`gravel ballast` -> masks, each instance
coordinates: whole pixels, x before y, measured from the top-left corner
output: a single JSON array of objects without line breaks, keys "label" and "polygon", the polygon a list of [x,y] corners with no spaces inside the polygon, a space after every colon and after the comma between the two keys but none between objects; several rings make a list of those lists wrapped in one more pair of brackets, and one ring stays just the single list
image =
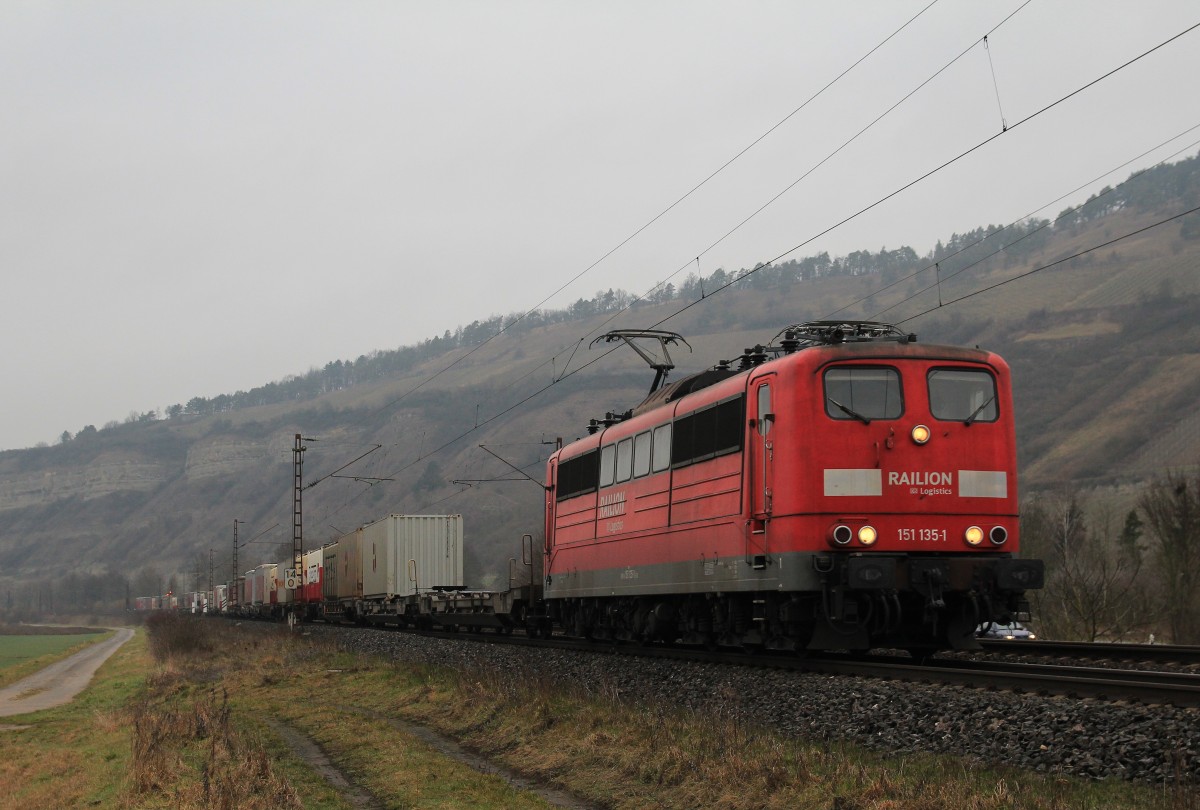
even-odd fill
[{"label": "gravel ballast", "polygon": [[1155,783],[1200,784],[1200,710],[993,691],[971,688],[713,664],[699,664],[624,656],[510,646],[366,629],[312,625],[303,630],[317,637],[333,635],[344,650],[401,661],[441,665],[464,671],[477,670],[526,673],[538,679],[570,684],[608,700],[617,697],[642,706],[671,706],[768,725],[790,736],[812,741],[842,740],[882,752],[928,752],[967,756],[983,762],[1096,779],[1112,778]]}]

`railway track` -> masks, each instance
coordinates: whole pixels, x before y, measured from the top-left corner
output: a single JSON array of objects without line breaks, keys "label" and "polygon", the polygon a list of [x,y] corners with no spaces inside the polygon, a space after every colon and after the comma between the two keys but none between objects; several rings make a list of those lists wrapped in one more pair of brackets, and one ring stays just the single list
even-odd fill
[{"label": "railway track", "polygon": [[1082,666],[1073,664],[1012,662],[998,659],[991,653],[1000,653],[1137,662],[1151,661],[1187,665],[1200,661],[1200,648],[1169,645],[1108,644],[1006,640],[982,644],[987,660],[931,659],[919,662],[901,655],[856,656],[836,653],[805,656],[767,651],[713,650],[672,646],[592,641],[561,636],[545,639],[516,634],[478,632],[464,633],[389,627],[381,632],[411,633],[433,637],[604,654],[757,667],[903,681],[951,684],[977,688],[1182,707],[1200,707],[1200,674],[1194,672]]},{"label": "railway track", "polygon": [[862,660],[823,658],[800,662],[800,669],[839,674],[954,684],[975,687],[1118,701],[1131,701],[1149,705],[1200,706],[1200,675],[1173,671],[1155,671],[1057,664],[1024,663],[989,660],[981,661],[933,660],[920,664],[883,657]]},{"label": "railway track", "polygon": [[1033,640],[995,640],[981,639],[980,643],[985,651],[989,653],[1051,657],[1098,659],[1168,663],[1185,666],[1200,665],[1200,647],[1191,646],[1156,644],[1101,643]]},{"label": "railway track", "polygon": [[[989,689],[1182,707],[1200,707],[1200,674],[1189,672],[1093,667],[1068,664],[1028,663],[997,660],[930,659],[921,663],[902,656],[881,655],[862,657],[834,654],[806,657],[771,652],[715,651],[670,646],[619,644],[555,637],[549,640],[490,634],[469,634],[463,637],[478,641],[578,650],[592,653],[660,658],[692,662],[752,666],[837,675],[957,685]],[[1194,655],[1196,648],[1182,648]],[[1015,648],[1004,647],[1005,651],[1018,652]],[[448,633],[443,636],[452,638],[459,634]],[[1042,647],[1037,655],[1048,655]]]},{"label": "railway track", "polygon": [[[1148,686],[1145,675],[1128,676],[1142,681],[1136,700],[1105,683],[1076,686],[1045,670],[1021,673],[1053,677],[1051,681],[1019,678],[1010,658],[994,684],[978,667],[941,656],[923,668],[902,652],[861,661],[844,654],[798,661],[781,655],[723,650],[713,655],[698,649],[650,647],[554,637],[551,642],[532,641],[514,633],[508,641],[490,633],[432,634],[329,627],[317,622],[310,633],[328,638],[345,651],[423,665],[444,665],[463,672],[491,673],[505,688],[541,690],[549,684],[642,710],[657,706],[734,718],[751,728],[768,727],[805,740],[847,740],[881,751],[949,753],[1031,770],[1167,784],[1200,784],[1200,725],[1196,708],[1173,705],[1192,703],[1191,696],[1170,696],[1176,685]],[[959,686],[948,669],[972,669],[961,678],[971,686]],[[1055,696],[1049,693],[1103,695],[1089,700]],[[1112,671],[1096,677],[1114,679]]]}]

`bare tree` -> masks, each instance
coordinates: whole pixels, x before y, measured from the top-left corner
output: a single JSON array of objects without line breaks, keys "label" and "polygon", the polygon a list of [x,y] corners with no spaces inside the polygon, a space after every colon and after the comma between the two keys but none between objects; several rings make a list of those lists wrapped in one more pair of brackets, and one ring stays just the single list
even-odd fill
[{"label": "bare tree", "polygon": [[1153,617],[1147,612],[1142,573],[1142,550],[1135,535],[1130,535],[1128,517],[1120,531],[1109,504],[1093,507],[1089,517],[1087,503],[1077,492],[1068,491],[1035,500],[1026,506],[1022,518],[1022,544],[1025,555],[1039,556],[1046,561],[1047,575],[1045,589],[1034,596],[1034,608],[1045,636],[1093,641],[1100,638],[1120,639],[1146,627]]},{"label": "bare tree", "polygon": [[1153,542],[1152,551],[1161,585],[1159,592],[1162,610],[1172,641],[1178,644],[1200,643],[1200,596],[1196,593],[1200,584],[1200,471],[1191,479],[1181,472],[1169,472],[1165,478],[1157,480],[1148,487],[1139,500],[1139,507],[1144,515]]}]

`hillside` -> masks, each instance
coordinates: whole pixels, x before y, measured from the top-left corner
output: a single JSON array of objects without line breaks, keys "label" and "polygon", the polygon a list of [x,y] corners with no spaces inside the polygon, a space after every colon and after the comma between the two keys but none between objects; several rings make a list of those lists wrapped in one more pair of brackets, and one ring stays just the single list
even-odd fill
[{"label": "hillside", "polygon": [[[538,480],[551,441],[581,436],[588,419],[631,406],[643,396],[652,374],[629,352],[617,352],[554,385],[550,381],[603,355],[580,338],[614,327],[652,326],[681,308],[682,300],[665,298],[605,325],[609,315],[577,312],[509,331],[468,356],[470,341],[443,351],[435,340],[377,379],[275,398],[174,409],[170,419],[141,421],[81,434],[61,445],[0,453],[0,560],[10,599],[32,599],[29,584],[13,585],[15,578],[40,578],[62,596],[65,574],[96,574],[89,587],[102,591],[107,570],[131,575],[133,589],[150,590],[167,575],[198,570],[206,584],[211,548],[217,582],[229,577],[235,518],[242,538],[263,536],[240,550],[239,567],[283,559],[291,545],[293,436],[306,436],[304,481],[320,483],[304,491],[305,543],[310,546],[391,512],[461,512],[467,525],[468,576],[473,585],[505,572],[524,532],[540,533],[540,487],[516,476],[477,445],[484,444]],[[1007,280],[1016,280],[903,324],[926,342],[980,345],[1003,354],[1014,368],[1022,492],[1069,482],[1084,486],[1137,482],[1200,458],[1200,227],[1180,220],[1017,280],[1023,274],[1149,224],[1179,208],[1128,205],[1058,226],[1020,251],[1008,250],[955,274],[943,263],[939,292],[932,269],[906,280],[903,267],[806,278],[786,285],[755,283],[734,286],[662,324],[687,336],[695,352],[677,352],[678,374],[706,367],[769,339],[787,324],[826,316],[865,296],[837,316],[900,319]],[[375,445],[382,446],[333,478],[328,475]]]}]

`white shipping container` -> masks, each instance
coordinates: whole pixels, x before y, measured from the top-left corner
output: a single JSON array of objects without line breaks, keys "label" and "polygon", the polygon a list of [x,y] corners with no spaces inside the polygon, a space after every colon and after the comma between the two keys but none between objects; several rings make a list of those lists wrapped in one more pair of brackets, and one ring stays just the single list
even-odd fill
[{"label": "white shipping container", "polygon": [[275,604],[285,604],[293,601],[293,591],[287,588],[287,572],[292,566],[291,560],[278,564],[276,569],[277,573],[275,581]]},{"label": "white shipping container", "polygon": [[[463,524],[461,515],[393,515],[362,528],[362,546],[363,596],[368,599],[406,597],[438,587],[463,588]],[[410,578],[410,561],[414,561],[416,581]]]},{"label": "white shipping container", "polygon": [[257,567],[251,576],[252,578],[251,605],[271,604],[274,587],[276,564],[264,564]]}]

